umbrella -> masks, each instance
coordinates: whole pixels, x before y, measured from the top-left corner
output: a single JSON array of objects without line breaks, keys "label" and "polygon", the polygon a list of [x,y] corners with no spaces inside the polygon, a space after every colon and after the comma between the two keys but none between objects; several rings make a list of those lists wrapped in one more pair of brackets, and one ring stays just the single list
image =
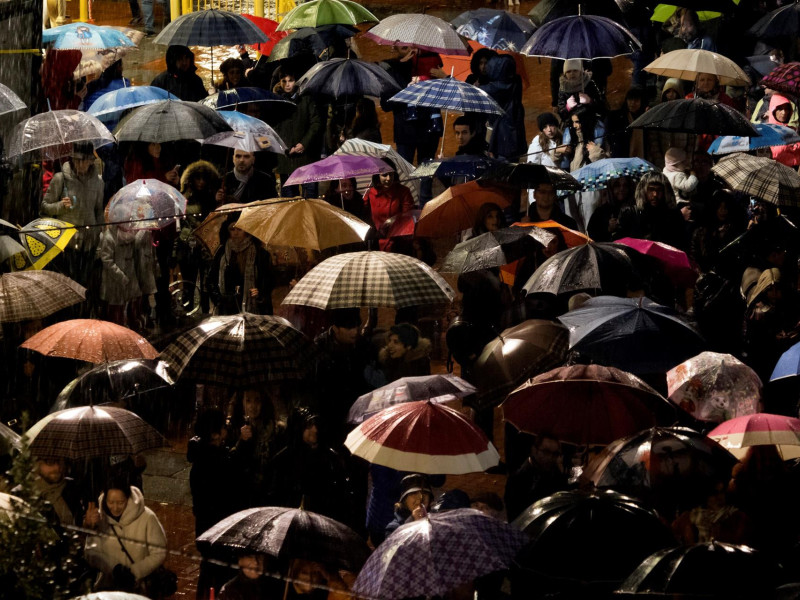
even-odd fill
[{"label": "umbrella", "polygon": [[[0,263],[4,263],[9,260],[11,270],[22,270],[31,266],[31,258],[27,250],[10,234],[0,233]],[[19,227],[14,226],[12,231],[16,232],[20,231]],[[6,222],[0,219],[0,224]]]},{"label": "umbrella", "polygon": [[601,598],[623,580],[650,553],[675,544],[669,529],[654,512],[637,500],[611,491],[593,491],[574,490],[560,492],[536,502],[518,517],[512,524],[528,534],[532,540],[518,556],[516,562],[521,569],[519,583],[527,583],[522,589],[534,589],[544,595],[574,591],[566,597],[587,598]]},{"label": "umbrella", "polygon": [[482,187],[475,181],[451,186],[438,196],[426,203],[422,210],[417,226],[417,235],[421,237],[442,237],[460,232],[473,226],[480,207],[485,203],[494,203],[503,208],[509,206],[511,202],[508,194],[501,190]]},{"label": "umbrella", "polygon": [[60,26],[43,33],[43,43],[52,44],[52,49],[61,50],[75,49],[80,50],[99,50],[117,48],[135,47],[136,45],[126,34],[124,29],[105,26],[98,26],[82,22],[76,22]]},{"label": "umbrella", "polygon": [[445,273],[462,273],[480,270],[505,265],[525,257],[539,244],[544,247],[557,237],[543,229],[537,228],[508,227],[476,236],[458,244],[449,252],[439,270]]},{"label": "umbrella", "polygon": [[406,237],[412,237],[415,235],[416,227],[421,211],[420,209],[413,209],[391,217],[384,222],[379,231],[380,235],[385,238]]},{"label": "umbrella", "polygon": [[728,154],[738,152],[747,152],[762,148],[787,145],[800,142],[800,136],[792,129],[783,125],[764,123],[755,123],[754,128],[758,133],[759,137],[735,136],[723,136],[715,139],[709,148],[709,153],[713,155]]},{"label": "umbrella", "polygon": [[301,93],[319,94],[336,98],[347,96],[361,96],[365,95],[379,97],[386,94],[398,92],[401,88],[390,75],[376,64],[356,59],[333,58],[319,63],[310,68],[297,82]]},{"label": "umbrella", "polygon": [[429,400],[401,403],[387,408],[363,422],[346,437],[345,445],[352,454],[360,457],[371,463],[385,466],[396,470],[430,474],[462,474],[480,472],[497,465],[501,459],[495,448],[478,427],[456,410]]},{"label": "umbrella", "polygon": [[699,420],[719,423],[736,417],[758,413],[762,384],[760,378],[752,369],[731,355],[712,352],[704,352],[678,365],[667,373],[668,396],[671,401]]},{"label": "umbrella", "polygon": [[558,319],[570,329],[570,348],[588,356],[601,363],[634,373],[662,373],[703,350],[704,343],[699,334],[674,311],[645,298],[621,298],[605,296],[590,299],[579,309],[568,312]]},{"label": "umbrella", "polygon": [[267,201],[259,201],[250,203],[231,203],[219,206],[206,217],[200,225],[193,230],[192,234],[201,241],[209,252],[211,256],[215,255],[220,245],[219,233],[223,224],[232,212],[239,212],[246,207],[253,207],[261,204]]},{"label": "umbrella", "polygon": [[625,246],[613,243],[591,243],[566,249],[552,256],[539,266],[522,288],[529,294],[534,293],[565,294],[580,291],[601,291],[607,294],[624,296],[630,287],[630,283],[636,279],[635,267],[631,257],[632,250]]},{"label": "umbrella", "polygon": [[756,73],[762,77],[766,76],[774,69],[782,64],[773,59],[773,56],[768,54],[763,55],[746,56],[746,65],[753,69]]},{"label": "umbrella", "polygon": [[410,256],[376,251],[346,253],[330,257],[316,266],[299,281],[284,299],[283,304],[298,304],[327,310],[356,307],[385,307],[398,309],[418,305],[449,303],[453,300],[454,292],[441,276],[423,262]]},{"label": "umbrella", "polygon": [[531,20],[526,17],[501,10],[495,10],[482,8],[460,15],[462,16],[470,14],[474,15],[465,22],[457,25],[454,19],[451,23],[458,26],[456,30],[460,35],[478,42],[485,46],[496,50],[517,51],[522,47],[536,29]]},{"label": "umbrella", "polygon": [[251,21],[240,14],[225,10],[211,8],[181,15],[172,21],[153,39],[153,43],[163,45],[210,46],[230,46],[244,44],[264,43],[271,40]]},{"label": "umbrella", "polygon": [[749,86],[751,82],[747,74],[732,60],[720,54],[702,49],[679,49],[664,54],[646,66],[645,71],[656,75],[694,81],[700,73],[709,73],[717,76],[721,85]]},{"label": "umbrella", "polygon": [[300,185],[313,182],[328,181],[375,174],[393,172],[393,168],[383,161],[377,158],[366,156],[332,155],[323,159],[295,169],[284,185]]},{"label": "umbrella", "polygon": [[499,183],[513,188],[532,189],[542,183],[550,183],[558,190],[580,191],[582,187],[572,174],[558,168],[529,163],[510,163],[500,165],[483,175],[480,181],[490,184]]},{"label": "umbrella", "polygon": [[346,40],[359,33],[358,29],[352,26],[339,24],[333,24],[316,27],[301,27],[281,40],[275,45],[266,62],[277,62],[301,54],[313,56],[315,61],[328,59],[329,48],[342,44]]},{"label": "umbrella", "polygon": [[283,31],[277,31],[278,22],[267,18],[246,14],[241,14],[247,19],[251,21],[255,25],[268,37],[269,41],[254,44],[252,49],[268,57],[277,43],[282,39],[286,37],[287,33]]},{"label": "umbrella", "polygon": [[448,77],[440,79],[431,79],[411,84],[390,98],[388,102],[395,102],[464,113],[477,113],[501,115],[505,112],[500,106],[489,94],[478,87],[461,81],[455,78]]},{"label": "umbrella", "polygon": [[536,227],[560,233],[563,237],[568,248],[584,245],[591,241],[586,235],[562,225],[555,221],[550,220],[546,221],[519,223],[515,223],[514,226],[519,227]]},{"label": "umbrella", "polygon": [[770,382],[786,378],[795,377],[800,373],[800,343],[797,343],[784,352],[780,357],[770,377]]},{"label": "umbrella", "polygon": [[118,591],[103,591],[99,592],[90,593],[72,598],[71,600],[148,600],[148,597],[133,593]]},{"label": "umbrella", "polygon": [[523,55],[573,59],[613,58],[617,56],[628,55],[641,50],[642,44],[630,31],[609,18],[591,15],[576,15],[558,18],[541,25],[520,50]]},{"label": "umbrella", "polygon": [[235,111],[220,111],[219,115],[234,130],[230,132],[217,133],[203,140],[203,144],[207,144],[243,150],[249,152],[255,152],[263,150],[283,155],[288,149],[285,143],[273,128],[263,121],[254,117]]},{"label": "umbrella", "polygon": [[15,322],[44,318],[65,308],[83,301],[86,294],[85,288],[62,274],[50,271],[20,271],[0,275],[0,323]]},{"label": "umbrella", "polygon": [[150,86],[137,86],[135,87],[126,87],[107,92],[100,96],[89,108],[88,114],[92,115],[104,122],[115,121],[127,110],[169,99],[177,100],[177,97],[161,88]]},{"label": "umbrella", "polygon": [[0,422],[0,454],[7,456],[11,454],[15,450],[21,450],[21,436],[6,425]]},{"label": "umbrella", "polygon": [[356,25],[360,23],[372,22],[377,24],[378,20],[371,12],[358,3],[351,0],[310,0],[292,9],[282,20],[278,27],[279,31],[334,24]]},{"label": "umbrella", "polygon": [[759,82],[761,86],[775,91],[793,96],[800,96],[800,62],[791,62],[777,66]]},{"label": "umbrella", "polygon": [[797,36],[800,31],[800,7],[794,2],[771,11],[762,17],[748,30],[748,34],[757,39],[762,40],[771,40],[788,36]]},{"label": "umbrella", "polygon": [[469,47],[450,24],[440,18],[425,14],[394,14],[382,20],[363,35],[381,45],[402,45],[414,47],[436,53],[454,55],[469,55]]},{"label": "umbrella", "polygon": [[496,338],[485,345],[473,366],[473,382],[478,390],[478,395],[467,402],[479,409],[498,404],[504,399],[505,395],[526,379],[553,368],[563,363],[568,350],[569,338],[568,330],[563,326],[552,321],[531,319],[502,331]]},{"label": "umbrella", "polygon": [[[419,202],[419,183],[415,181],[409,182],[408,177],[415,167],[401,156],[391,145],[368,141],[356,138],[346,140],[333,155],[341,155],[370,156],[378,158],[388,158],[395,166],[400,182],[406,183],[410,189],[415,202]],[[357,179],[357,189],[363,190],[371,185],[371,176],[363,176]]]},{"label": "umbrella", "polygon": [[67,248],[70,241],[77,231],[72,224],[53,218],[44,217],[33,220],[19,231],[19,239],[33,262],[31,269],[42,269],[59,254]]},{"label": "umbrella", "polygon": [[626,237],[616,240],[617,244],[625,245],[644,255],[652,257],[659,261],[668,277],[675,283],[684,287],[692,287],[697,279],[697,274],[690,263],[689,259],[685,252],[667,244],[650,240]]},{"label": "umbrella", "polygon": [[241,105],[252,103],[269,103],[270,107],[291,108],[295,106],[293,102],[289,101],[274,93],[261,88],[251,87],[239,87],[229,90],[222,90],[203,99],[199,103],[213,109],[223,111],[232,111],[237,109]]},{"label": "umbrella", "polygon": [[115,360],[145,358],[150,359],[158,357],[158,353],[146,339],[130,329],[105,321],[94,319],[74,319],[59,322],[40,331],[23,343],[21,347],[36,351],[47,356],[54,356],[79,360],[95,363],[101,363]]},{"label": "umbrella", "polygon": [[472,384],[452,374],[437,374],[424,376],[403,377],[359,397],[351,407],[348,414],[347,423],[359,424],[381,411],[397,404],[422,400],[439,403],[449,402],[475,393],[476,389]]},{"label": "umbrella", "polygon": [[483,575],[508,568],[517,553],[527,541],[527,537],[507,524],[473,509],[457,509],[429,515],[425,518],[401,526],[379,545],[364,565],[353,587],[353,593],[359,597],[380,598],[387,600],[399,600],[403,598],[443,596],[454,589]]},{"label": "umbrella", "polygon": [[127,231],[146,230],[158,230],[173,222],[175,217],[183,216],[186,210],[187,202],[186,198],[172,186],[155,179],[138,179],[119,189],[110,200],[106,208],[106,219],[108,223],[118,224],[120,228]]},{"label": "umbrella", "polygon": [[750,122],[740,113],[727,105],[698,98],[691,99],[681,99],[664,102],[648,110],[632,122],[629,127],[664,131],[702,134],[751,136],[756,137],[758,133]]},{"label": "umbrella", "polygon": [[606,189],[610,181],[623,177],[637,178],[646,173],[659,171],[657,167],[646,160],[636,157],[629,158],[606,158],[591,163],[571,173],[571,176],[578,180],[582,187],[582,191],[595,191]]},{"label": "umbrella", "polygon": [[560,440],[577,445],[605,445],[617,439],[656,425],[673,423],[676,411],[660,394],[635,376],[617,369],[600,365],[573,365],[557,368],[534,377],[513,391],[502,405],[504,419],[521,431],[538,435],[547,433]]},{"label": "umbrella", "polygon": [[539,26],[549,21],[566,16],[582,14],[598,15],[610,18],[620,23],[624,23],[623,11],[625,7],[625,2],[618,0],[594,0],[590,3],[586,3],[579,0],[541,0],[528,14],[534,24]]},{"label": "umbrella", "polygon": [[722,160],[713,167],[713,171],[728,185],[734,190],[782,207],[798,207],[798,200],[797,196],[800,191],[800,176],[795,169],[786,166],[770,158],[733,155]]},{"label": "umbrella", "polygon": [[85,460],[90,458],[137,454],[143,451],[168,445],[161,434],[135,414],[122,408],[93,406],[83,406],[55,412],[48,415],[33,425],[25,434],[30,442],[30,449],[33,456],[51,458],[64,458],[70,460]]},{"label": "umbrella", "polygon": [[322,199],[276,199],[263,203],[256,207],[245,207],[236,225],[240,228],[262,241],[265,245],[299,247],[318,250],[364,241],[371,227],[350,213],[334,206]]},{"label": "umbrella", "polygon": [[351,572],[357,572],[363,565],[369,554],[369,549],[363,539],[349,527],[331,518],[302,509],[266,506],[245,509],[225,518],[196,538],[198,547],[204,549],[222,548],[241,552],[265,554],[280,559],[303,559],[318,562]]},{"label": "umbrella", "polygon": [[163,351],[160,359],[166,363],[166,371],[172,380],[187,379],[197,383],[242,389],[259,388],[264,385],[305,379],[312,375],[315,367],[316,349],[311,341],[281,318],[269,316],[245,313],[236,315],[210,318],[180,336]]},{"label": "umbrella", "polygon": [[166,100],[161,102],[140,107],[123,120],[116,132],[118,141],[163,143],[171,141],[205,139],[217,133],[231,131],[232,129],[219,114],[210,108],[197,103],[174,100]]},{"label": "umbrella", "polygon": [[459,155],[452,157],[440,158],[427,161],[418,166],[409,176],[409,178],[442,177],[465,177],[469,179],[473,179],[496,166],[500,161],[486,156],[472,155]]},{"label": "umbrella", "polygon": [[723,422],[707,434],[709,437],[717,441],[739,459],[743,458],[749,446],[768,445],[776,445],[784,460],[800,457],[800,419],[779,415],[764,413],[758,413],[739,417]]},{"label": "umbrella", "polygon": [[114,138],[110,131],[95,117],[81,111],[73,110],[57,110],[37,114],[17,124],[10,137],[7,152],[9,158],[39,151],[44,159],[53,160],[71,155],[73,142],[91,142],[95,148],[114,142]]},{"label": "umbrella", "polygon": [[0,115],[18,111],[18,110],[27,109],[27,105],[8,87],[0,82]]}]

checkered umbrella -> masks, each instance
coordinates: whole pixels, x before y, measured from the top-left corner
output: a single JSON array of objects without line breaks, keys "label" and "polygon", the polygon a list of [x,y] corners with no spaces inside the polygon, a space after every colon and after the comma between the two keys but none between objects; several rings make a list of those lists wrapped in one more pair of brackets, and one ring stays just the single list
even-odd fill
[{"label": "checkered umbrella", "polygon": [[470,52],[470,48],[463,38],[457,33],[452,25],[441,19],[427,14],[395,14],[384,19],[363,35],[381,45],[403,45],[410,46],[436,53],[467,56]]},{"label": "checkered umbrella", "polygon": [[641,49],[641,43],[631,32],[611,19],[593,15],[576,15],[562,17],[543,24],[530,38],[520,50],[522,55],[575,59],[613,58],[617,56],[627,55]]},{"label": "checkered umbrella", "polygon": [[197,537],[197,546],[202,549],[221,547],[229,550],[262,553],[276,558],[309,560],[352,572],[360,570],[369,555],[369,549],[363,539],[349,527],[331,518],[301,509],[269,506],[245,509],[225,518]]},{"label": "checkered umbrella", "polygon": [[[346,140],[334,154],[356,155],[390,159],[395,166],[400,182],[405,184],[411,191],[415,203],[419,203],[419,181],[409,181],[409,174],[416,168],[401,156],[397,152],[391,145],[372,142],[356,138]],[[362,194],[371,184],[371,176],[357,177],[357,188]]]},{"label": "checkered umbrella", "polygon": [[35,319],[41,319],[84,300],[86,292],[85,288],[62,274],[51,271],[20,271],[9,273],[5,273],[0,276],[0,322],[17,322]]},{"label": "checkered umbrella", "polygon": [[354,594],[361,597],[397,600],[402,598],[443,596],[457,587],[478,577],[507,568],[518,552],[528,541],[528,536],[508,524],[473,509],[457,509],[440,513],[431,514],[424,518],[402,526],[389,536],[372,554],[359,574],[353,588]]},{"label": "checkered umbrella", "polygon": [[233,131],[232,129],[220,115],[212,109],[197,103],[174,100],[167,100],[140,107],[123,120],[116,131],[117,140],[121,142],[126,141],[152,142],[161,143],[172,141],[205,139],[217,133]]},{"label": "checkered umbrella", "polygon": [[442,277],[422,261],[409,256],[377,251],[346,253],[330,257],[315,267],[303,277],[284,299],[283,304],[299,304],[327,310],[355,307],[376,307],[401,308],[418,305],[451,303],[455,293]]},{"label": "checkered umbrella", "polygon": [[759,82],[761,86],[768,88],[780,93],[788,94],[792,96],[800,96],[800,62],[791,62],[780,65],[775,68]]},{"label": "checkered umbrella", "polygon": [[81,111],[73,110],[57,110],[37,114],[17,124],[8,140],[7,153],[9,158],[27,154],[34,160],[40,153],[42,158],[53,160],[71,155],[73,142],[91,142],[95,148],[114,142],[114,137],[104,124],[95,117]]},{"label": "checkered umbrella", "polygon": [[27,108],[27,106],[11,89],[0,82],[0,115],[13,112]]},{"label": "checkered umbrella", "polygon": [[34,456],[48,458],[62,458],[72,460],[119,455],[131,455],[155,448],[169,445],[161,434],[134,413],[121,408],[106,406],[85,406],[58,411],[48,415],[32,426],[26,434],[30,442],[31,452]]},{"label": "checkered umbrella", "polygon": [[283,319],[277,317],[245,313],[236,315],[211,318],[183,334],[162,352],[161,358],[166,364],[166,371],[172,380],[183,379],[191,380],[197,383],[239,388],[256,388],[269,383],[305,379],[313,373],[316,351],[312,342]]},{"label": "checkered umbrella", "polygon": [[351,0],[311,0],[297,6],[285,15],[277,29],[279,31],[336,24],[351,25],[370,22],[378,23],[378,19],[368,10],[360,4]]},{"label": "checkered umbrella", "polygon": [[210,46],[230,46],[242,44],[268,43],[269,38],[251,21],[239,14],[225,10],[213,9],[205,9],[183,15],[170,22],[152,42],[163,45]]},{"label": "checkered umbrella", "polygon": [[449,77],[441,79],[432,79],[413,84],[391,97],[389,101],[466,113],[503,114],[503,110],[489,94],[477,87],[454,78]]},{"label": "checkered umbrella", "polygon": [[713,167],[713,171],[729,185],[732,189],[782,207],[795,207],[799,205],[798,196],[800,192],[800,176],[795,170],[769,158],[735,154],[723,160]]},{"label": "checkered umbrella", "polygon": [[401,88],[390,75],[376,64],[357,59],[333,58],[326,61],[317,63],[302,76],[297,82],[301,94],[309,93],[320,94],[337,98],[344,96],[361,96],[365,95],[379,97],[385,94],[398,92]]}]

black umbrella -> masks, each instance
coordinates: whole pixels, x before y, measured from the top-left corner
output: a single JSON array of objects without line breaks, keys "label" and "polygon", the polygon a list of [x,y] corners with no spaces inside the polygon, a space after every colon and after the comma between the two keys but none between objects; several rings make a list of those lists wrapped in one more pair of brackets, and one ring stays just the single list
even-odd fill
[{"label": "black umbrella", "polygon": [[434,159],[424,162],[408,175],[409,179],[432,177],[465,177],[469,179],[473,179],[501,165],[500,161],[487,156],[473,155],[457,155],[457,156]]},{"label": "black umbrella", "polygon": [[541,0],[528,14],[532,21],[538,26],[555,19],[571,15],[588,14],[607,17],[624,24],[623,12],[625,8],[622,0],[594,0],[590,2],[583,0]]},{"label": "black umbrella", "polygon": [[165,143],[172,141],[205,139],[217,133],[232,131],[231,127],[212,109],[197,103],[172,100],[168,100],[138,108],[122,121],[116,132],[117,141]]},{"label": "black umbrella", "polygon": [[327,60],[331,48],[341,50],[346,47],[344,41],[358,33],[358,29],[349,25],[339,24],[333,24],[310,28],[301,28],[287,36],[275,44],[267,61],[272,62],[283,60],[301,54],[308,54],[316,60]]},{"label": "black umbrella", "polygon": [[568,190],[579,191],[583,189],[581,184],[571,175],[562,169],[529,163],[512,163],[501,165],[487,172],[478,181],[485,182],[491,185],[499,183],[512,187],[524,189],[532,189],[542,183],[549,183],[559,190]]},{"label": "black umbrella", "polygon": [[480,270],[504,265],[524,257],[536,249],[537,244],[545,247],[557,237],[544,229],[536,227],[509,227],[495,231],[482,234],[458,244],[448,253],[442,266],[439,270],[446,273],[461,273]]},{"label": "black umbrella", "polygon": [[401,89],[394,79],[386,71],[375,64],[356,59],[333,58],[326,61],[315,64],[297,81],[301,94],[308,93],[319,94],[337,98],[348,96],[371,96],[380,97],[386,94],[394,94]]},{"label": "black umbrella", "polygon": [[264,103],[270,103],[270,110],[277,106],[283,107],[284,105],[294,108],[294,103],[277,94],[261,88],[253,87],[240,87],[229,90],[222,90],[203,99],[199,103],[210,108],[218,110],[234,110],[241,105],[255,103],[259,104]]},{"label": "black umbrella", "polygon": [[768,40],[789,36],[796,37],[800,31],[800,4],[793,2],[768,13],[756,22],[747,32],[754,38]]},{"label": "black umbrella", "polygon": [[266,34],[259,29],[254,23],[238,13],[213,8],[183,14],[173,20],[153,39],[153,43],[164,45],[211,46],[229,46],[241,44],[249,44],[264,43],[270,41]]},{"label": "black umbrella", "polygon": [[744,116],[733,108],[718,102],[712,102],[699,98],[681,99],[664,102],[648,110],[630,124],[628,128],[637,128],[686,133],[741,136],[746,137],[758,137],[758,133]]}]

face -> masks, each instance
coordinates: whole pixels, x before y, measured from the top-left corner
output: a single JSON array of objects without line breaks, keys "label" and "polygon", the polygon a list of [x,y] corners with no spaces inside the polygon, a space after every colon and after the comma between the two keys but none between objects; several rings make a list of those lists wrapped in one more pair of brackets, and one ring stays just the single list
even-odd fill
[{"label": "face", "polygon": [[718,207],[716,211],[716,215],[718,220],[722,222],[726,221],[729,213],[728,208],[725,202],[721,202]]},{"label": "face", "polygon": [[655,207],[660,205],[663,203],[665,196],[664,188],[663,185],[656,183],[650,183],[646,189],[646,196],[647,200],[650,205]]},{"label": "face", "polygon": [[678,94],[677,90],[670,88],[663,94],[664,99],[668,101],[675,100],[679,98],[679,94]]},{"label": "face", "polygon": [[319,573],[320,568],[313,561],[299,560],[294,561],[293,578],[293,585],[294,589],[298,594],[303,595],[310,594],[315,591],[315,585],[324,585],[327,581],[320,571]]},{"label": "face", "polygon": [[630,98],[626,100],[627,107],[629,112],[633,114],[637,113],[641,108],[642,103],[640,98]]},{"label": "face", "polygon": [[176,66],[179,71],[187,71],[191,67],[192,61],[192,57],[188,55],[184,55],[177,59]]},{"label": "face", "polygon": [[556,197],[556,192],[554,186],[551,184],[542,183],[534,191],[534,200],[536,201],[537,207],[546,210],[553,207]]},{"label": "face", "polygon": [[681,19],[681,32],[682,36],[689,36],[690,38],[696,35],[696,27],[692,18],[685,12]]},{"label": "face", "polygon": [[245,231],[235,226],[235,224],[231,224],[228,228],[230,235],[230,239],[235,242],[240,242],[244,240],[247,235]]},{"label": "face", "polygon": [[486,66],[488,62],[488,58],[486,57],[482,57],[484,58],[479,59],[478,65],[478,69],[480,74],[485,74],[486,72]]},{"label": "face", "polygon": [[280,84],[283,91],[288,94],[293,92],[295,88],[296,82],[295,78],[291,75],[287,75],[280,79]]},{"label": "face", "polygon": [[385,189],[391,187],[395,180],[395,172],[390,172],[388,173],[383,173],[379,175],[379,182],[381,187]]},{"label": "face", "polygon": [[348,199],[352,198],[355,192],[355,188],[352,181],[348,179],[344,180],[339,180],[337,191],[343,198]]},{"label": "face", "polygon": [[780,123],[788,123],[790,119],[791,115],[791,104],[784,104],[776,108],[774,112],[775,119]]},{"label": "face", "polygon": [[693,159],[692,166],[696,176],[701,179],[706,179],[711,173],[713,162],[710,156],[705,154],[696,154]]},{"label": "face", "polygon": [[85,158],[72,157],[72,163],[74,167],[74,171],[79,175],[83,175],[86,174],[91,166],[93,159],[89,157]]},{"label": "face", "polygon": [[148,143],[148,154],[152,157],[156,159],[160,158],[161,150],[161,145],[158,143]]},{"label": "face", "polygon": [[539,448],[534,448],[533,453],[534,457],[539,465],[543,468],[549,470],[555,469],[558,465],[558,462],[561,457],[561,452],[559,443],[555,440],[551,439],[544,439]]},{"label": "face", "polygon": [[403,502],[406,508],[409,512],[413,512],[418,506],[423,505],[427,508],[429,508],[431,501],[431,496],[427,492],[417,491],[406,495]]},{"label": "face", "polygon": [[237,67],[231,67],[227,72],[225,77],[230,84],[235,86],[240,82],[243,74],[241,69]]},{"label": "face", "polygon": [[207,181],[205,175],[199,173],[192,177],[192,182],[191,184],[195,191],[200,191],[204,190],[207,186]]},{"label": "face", "polygon": [[698,92],[705,93],[711,92],[717,84],[717,78],[712,74],[702,73],[698,75],[696,82],[696,88]]},{"label": "face", "polygon": [[549,124],[544,127],[543,132],[547,138],[551,140],[555,138],[558,131],[558,126],[551,124]]},{"label": "face", "polygon": [[386,348],[390,358],[394,359],[398,359],[403,357],[409,349],[409,347],[403,344],[400,340],[397,334],[391,334],[387,337],[386,344]]},{"label": "face", "polygon": [[571,120],[572,126],[576,132],[580,131],[581,129],[581,123],[579,117],[576,115],[571,117]]},{"label": "face", "polygon": [[484,226],[487,232],[497,231],[499,229],[500,221],[500,213],[496,210],[492,210],[485,216],[484,221]]},{"label": "face", "polygon": [[255,159],[254,153],[244,151],[238,149],[234,151],[233,161],[236,171],[242,174],[246,173],[253,167]]},{"label": "face", "polygon": [[252,555],[247,556],[243,556],[238,559],[238,565],[240,568],[243,575],[249,579],[257,579],[263,572],[263,561],[260,556]]},{"label": "face", "polygon": [[262,400],[258,392],[252,390],[248,390],[244,392],[243,405],[245,417],[256,418],[260,416],[262,408]]},{"label": "face", "polygon": [[61,482],[65,475],[65,465],[63,460],[44,459],[38,462],[38,473],[42,480],[51,484],[57,484]]},{"label": "face", "polygon": [[355,345],[358,335],[358,327],[347,328],[343,327],[333,326],[333,332],[337,342],[346,345]]},{"label": "face", "polygon": [[470,129],[468,125],[455,125],[454,128],[454,133],[457,143],[460,148],[468,144],[474,136]]},{"label": "face", "polygon": [[110,514],[116,518],[119,518],[123,513],[127,505],[128,499],[122,490],[116,489],[110,489],[107,493],[105,499]]},{"label": "face", "polygon": [[621,203],[627,201],[630,195],[631,185],[630,181],[628,177],[620,177],[620,178],[613,180],[610,185],[612,197],[616,202]]},{"label": "face", "polygon": [[565,78],[567,81],[574,82],[579,80],[581,76],[581,70],[570,70],[564,73]]},{"label": "face", "polygon": [[303,432],[302,439],[304,443],[313,448],[317,447],[318,443],[318,428],[315,422],[313,421],[306,426]]}]

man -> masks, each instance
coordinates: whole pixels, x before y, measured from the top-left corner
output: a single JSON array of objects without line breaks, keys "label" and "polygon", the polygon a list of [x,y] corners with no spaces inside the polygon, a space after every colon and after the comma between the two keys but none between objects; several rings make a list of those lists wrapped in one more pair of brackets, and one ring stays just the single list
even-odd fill
[{"label": "man", "polygon": [[537,437],[532,445],[529,457],[517,471],[508,478],[505,490],[505,503],[509,522],[515,519],[531,505],[541,499],[567,488],[567,479],[561,468],[560,462],[562,454],[559,441],[551,435],[544,433]]},{"label": "man", "polygon": [[460,116],[454,121],[453,130],[458,146],[456,155],[470,155],[485,156],[487,145],[484,139],[477,135],[477,126],[475,122],[472,118],[465,116]]},{"label": "man", "polygon": [[161,88],[175,95],[181,100],[196,102],[208,96],[202,80],[195,72],[194,55],[187,46],[179,45],[171,45],[167,50],[165,57],[167,69],[155,77],[151,83],[152,86]]},{"label": "man", "polygon": [[577,225],[576,221],[562,211],[557,202],[556,191],[552,183],[539,183],[534,190],[534,200],[530,205],[528,209],[528,219],[532,222],[537,222],[551,220],[571,229],[577,230]]},{"label": "man", "polygon": [[216,192],[216,201],[218,205],[234,202],[241,203],[248,203],[262,199],[274,198],[275,189],[275,179],[271,174],[255,169],[255,154],[244,150],[236,149],[233,155],[234,169],[224,175],[222,188]]},{"label": "man", "polygon": [[[81,525],[86,511],[82,505],[79,488],[71,478],[66,477],[66,465],[64,459],[58,458],[38,458],[36,464],[36,476],[34,483],[36,490],[45,502],[52,507],[52,512],[59,525],[66,526]],[[91,508],[97,509],[91,505],[95,503],[90,503]]]}]

